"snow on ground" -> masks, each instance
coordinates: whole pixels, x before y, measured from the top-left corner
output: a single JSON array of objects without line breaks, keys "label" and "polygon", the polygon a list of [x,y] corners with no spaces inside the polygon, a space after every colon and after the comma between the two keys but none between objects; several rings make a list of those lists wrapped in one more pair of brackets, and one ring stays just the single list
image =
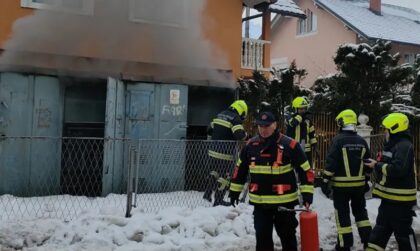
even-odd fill
[{"label": "snow on ground", "polygon": [[[246,250],[254,250],[255,244],[252,211],[252,206],[241,204],[235,208],[231,207],[199,207],[192,209],[187,206],[166,208],[155,213],[139,208],[133,209],[131,218],[123,218],[124,213],[121,208],[111,204],[107,207],[82,211],[78,217],[68,222],[56,219],[8,220],[0,222],[0,250],[8,250],[21,249],[29,251],[70,250],[113,250],[117,251],[146,250],[219,250],[227,251]],[[321,247],[325,250],[332,250],[335,243],[335,221],[332,201],[325,198],[317,188],[316,190],[313,208],[318,214],[319,231]],[[367,202],[370,220],[374,223],[380,201],[376,199],[372,199]],[[415,217],[413,225],[416,232],[420,233],[420,217]],[[281,249],[280,240],[273,231],[276,248]],[[360,247],[356,230],[354,227],[355,245]],[[151,204],[154,197],[160,197],[155,195],[147,197]],[[63,198],[55,197],[51,200],[59,200],[63,202]],[[192,193],[191,198],[197,198],[196,193]],[[354,250],[362,250],[358,248]]]}]

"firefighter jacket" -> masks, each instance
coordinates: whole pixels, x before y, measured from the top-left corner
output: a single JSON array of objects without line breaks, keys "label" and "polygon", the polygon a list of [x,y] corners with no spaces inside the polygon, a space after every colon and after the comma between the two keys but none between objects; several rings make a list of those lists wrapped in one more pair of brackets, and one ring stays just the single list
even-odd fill
[{"label": "firefighter jacket", "polygon": [[366,141],[355,132],[351,131],[340,131],[340,133],[333,138],[326,160],[326,166],[323,173],[324,179],[330,180],[333,187],[346,188],[361,187],[365,186],[366,179],[365,175],[370,169],[364,166],[364,159],[370,158],[370,152]]},{"label": "firefighter jacket", "polygon": [[250,174],[249,193],[250,204],[255,205],[277,206],[281,204],[289,203],[293,204],[298,202],[298,187],[295,172],[292,170],[296,169],[301,183],[300,188],[303,197],[309,198],[309,203],[312,203],[314,174],[304,152],[296,141],[276,131],[273,135],[266,139],[257,136],[249,140],[241,152],[233,173],[230,188],[230,196],[233,197],[241,192],[247,180],[248,174]]},{"label": "firefighter jacket", "polygon": [[[247,135],[242,124],[243,122],[241,118],[237,112],[231,109],[228,109],[218,114],[217,117],[212,120],[210,127],[211,139],[215,141],[225,141],[244,140]],[[219,159],[228,160],[233,160],[233,154],[234,144],[227,142],[212,142],[210,148],[208,152],[209,156]]]},{"label": "firefighter jacket", "polygon": [[317,140],[315,134],[315,128],[310,119],[296,113],[286,118],[285,125],[286,123],[286,135],[294,139],[302,145],[302,149],[304,147],[305,152],[311,152],[311,146],[317,143]]},{"label": "firefighter jacket", "polygon": [[378,197],[390,202],[394,203],[410,205],[416,205],[416,189],[417,191],[416,171],[414,163],[414,151],[411,136],[407,131],[395,134],[391,134],[390,141],[385,144],[383,152],[378,157],[378,162],[375,166],[375,173],[377,178],[377,182],[374,187],[373,196]]}]

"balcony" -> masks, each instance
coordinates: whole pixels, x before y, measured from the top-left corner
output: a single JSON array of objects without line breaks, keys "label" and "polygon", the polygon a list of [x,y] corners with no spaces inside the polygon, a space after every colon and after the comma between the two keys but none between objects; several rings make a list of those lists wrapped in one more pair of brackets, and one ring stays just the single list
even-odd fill
[{"label": "balcony", "polygon": [[243,38],[242,41],[241,65],[242,69],[260,70],[264,70],[265,71],[269,70],[269,66],[265,66],[264,63],[264,57],[270,55],[264,55],[264,46],[268,46],[271,42],[270,41],[262,40],[247,38]]}]

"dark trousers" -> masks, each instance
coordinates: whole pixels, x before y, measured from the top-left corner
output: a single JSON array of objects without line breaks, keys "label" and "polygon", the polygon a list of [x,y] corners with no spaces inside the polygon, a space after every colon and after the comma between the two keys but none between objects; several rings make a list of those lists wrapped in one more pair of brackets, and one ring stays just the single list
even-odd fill
[{"label": "dark trousers", "polygon": [[[256,233],[256,251],[270,251],[274,250],[273,235],[273,225],[276,230],[277,234],[280,238],[282,245],[282,251],[292,251],[297,250],[296,229],[298,222],[295,216],[295,212],[286,212],[282,211],[280,212],[275,208],[265,208],[261,206],[255,206],[254,211],[254,226]],[[283,205],[286,207],[291,208],[295,207],[292,205]]]},{"label": "dark trousers", "polygon": [[372,231],[369,241],[368,250],[376,250],[385,249],[390,238],[393,232],[398,245],[398,250],[411,251],[418,250],[417,247],[416,237],[412,228],[413,216],[415,216],[415,212],[411,208],[411,206],[394,204],[384,201],[382,201],[378,210],[378,214],[375,227]]},{"label": "dark trousers", "polygon": [[366,203],[364,195],[364,187],[353,187],[351,188],[334,188],[333,197],[337,230],[337,241],[336,250],[349,250],[353,245],[353,237],[351,225],[350,212],[350,206],[355,219],[359,234],[362,243],[367,244],[371,230],[372,229],[368,218],[366,207]]},{"label": "dark trousers", "polygon": [[[223,202],[225,194],[229,186],[223,188],[219,186],[222,185],[218,181],[218,177],[221,177],[225,179],[228,179],[232,169],[233,169],[234,165],[233,161],[218,159],[211,157],[208,158],[210,170],[206,179],[206,187],[204,197],[211,198],[211,194],[214,192],[215,193],[214,200],[214,206],[224,204]],[[217,175],[211,174],[211,173],[216,171]]]},{"label": "dark trousers", "polygon": [[312,160],[313,162],[312,155],[312,151],[307,151],[309,152],[305,152],[305,154],[309,163],[312,168],[313,166]]}]

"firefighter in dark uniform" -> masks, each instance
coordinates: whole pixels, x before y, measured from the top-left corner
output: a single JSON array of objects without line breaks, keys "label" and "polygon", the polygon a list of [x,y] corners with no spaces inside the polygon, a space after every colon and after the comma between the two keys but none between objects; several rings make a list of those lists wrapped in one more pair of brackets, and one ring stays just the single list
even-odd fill
[{"label": "firefighter in dark uniform", "polygon": [[408,251],[417,249],[416,237],[411,226],[415,213],[414,208],[417,204],[416,195],[417,189],[416,172],[414,164],[414,152],[411,135],[408,131],[409,123],[407,116],[401,113],[391,113],[383,119],[382,124],[384,128],[387,141],[384,145],[382,154],[378,157],[378,161],[371,159],[365,165],[373,169],[378,178],[373,191],[373,196],[381,198],[381,203],[379,208],[375,226],[371,234],[367,250],[384,250],[393,232],[400,250]]},{"label": "firefighter in dark uniform", "polygon": [[209,130],[212,142],[208,151],[209,159],[209,164],[212,170],[207,178],[207,186],[203,198],[211,202],[211,198],[213,191],[215,191],[214,200],[214,206],[223,205],[227,206],[231,203],[223,201],[227,188],[228,190],[229,177],[228,177],[234,164],[235,144],[232,142],[222,142],[225,141],[237,141],[246,139],[247,135],[242,124],[247,115],[248,109],[247,104],[242,100],[237,100],[226,110],[218,114],[217,117],[212,120]]},{"label": "firefighter in dark uniform", "polygon": [[296,141],[280,133],[278,129],[274,114],[269,111],[263,111],[258,116],[256,122],[259,134],[248,141],[246,145],[242,150],[239,158],[236,164],[232,177],[229,196],[231,200],[231,203],[234,207],[238,202],[239,196],[247,180],[248,174],[250,174],[249,191],[249,203],[254,206],[254,226],[256,233],[256,251],[262,250],[266,251],[274,249],[273,238],[272,240],[273,224],[282,244],[283,250],[297,250],[296,229],[298,222],[295,216],[295,212],[285,211],[279,210],[279,205],[292,210],[298,203],[298,186],[295,174],[292,170],[296,169],[301,181],[300,191],[303,196],[303,201],[306,207],[309,207],[312,202],[313,194],[313,186],[314,174],[302,148]]},{"label": "firefighter in dark uniform", "polygon": [[312,165],[312,151],[316,149],[317,144],[317,140],[315,134],[315,129],[313,124],[309,117],[308,111],[309,103],[306,98],[302,97],[297,97],[292,101],[292,106],[295,112],[295,113],[290,116],[287,116],[285,121],[286,127],[286,135],[296,140],[301,145],[305,152],[310,164]]},{"label": "firefighter in dark uniform", "polygon": [[365,168],[363,160],[370,158],[370,152],[366,141],[356,133],[357,115],[353,110],[348,109],[341,112],[336,118],[337,123],[340,131],[333,139],[326,160],[326,166],[323,172],[323,181],[320,186],[323,192],[327,197],[331,197],[331,191],[334,205],[337,231],[337,239],[336,250],[346,250],[350,251],[353,244],[353,237],[351,224],[349,202],[355,219],[361,241],[366,249],[371,229],[371,225],[369,221],[366,208],[365,191],[366,176],[371,169]]}]

